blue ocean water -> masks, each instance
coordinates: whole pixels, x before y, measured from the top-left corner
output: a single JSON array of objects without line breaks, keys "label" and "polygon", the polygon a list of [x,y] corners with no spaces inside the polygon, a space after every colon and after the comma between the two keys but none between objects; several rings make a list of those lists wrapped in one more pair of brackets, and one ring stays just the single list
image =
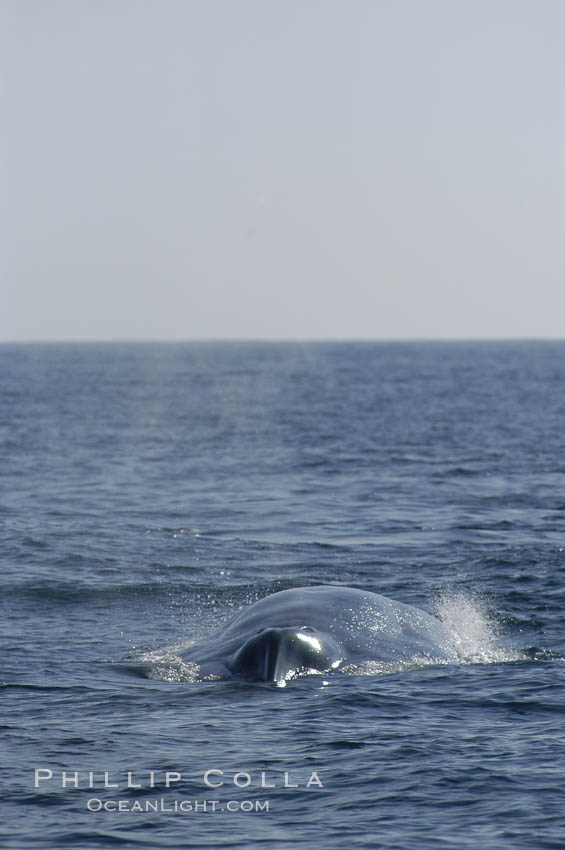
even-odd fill
[{"label": "blue ocean water", "polygon": [[[565,342],[486,343],[1,345],[0,350],[0,681],[3,791],[0,800],[0,844],[7,848],[345,848],[565,848]],[[340,584],[371,590],[438,614],[465,649],[466,663],[297,678],[283,687],[237,681],[195,681],[175,662],[177,650],[219,627],[239,609],[277,590],[319,584]]]}]

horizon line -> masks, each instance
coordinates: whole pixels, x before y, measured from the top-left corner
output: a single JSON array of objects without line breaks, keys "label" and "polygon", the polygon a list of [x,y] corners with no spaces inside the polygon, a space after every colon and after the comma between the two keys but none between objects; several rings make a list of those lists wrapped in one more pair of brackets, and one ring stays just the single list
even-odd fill
[{"label": "horizon line", "polygon": [[410,337],[278,337],[271,338],[261,337],[225,337],[177,338],[141,337],[89,338],[50,338],[10,339],[0,340],[0,345],[81,345],[144,344],[148,345],[215,344],[390,344],[404,343],[409,344],[434,343],[507,343],[530,342],[564,342],[565,336],[526,336],[504,337],[493,336],[477,337],[473,336],[457,337],[440,336]]}]

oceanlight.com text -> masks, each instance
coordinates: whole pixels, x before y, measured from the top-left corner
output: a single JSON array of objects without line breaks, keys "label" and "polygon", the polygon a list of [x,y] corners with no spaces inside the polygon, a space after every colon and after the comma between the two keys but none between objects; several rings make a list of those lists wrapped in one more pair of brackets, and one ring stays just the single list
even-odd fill
[{"label": "oceanlight.com text", "polygon": [[167,800],[162,797],[157,799],[133,800],[128,799],[112,800],[102,800],[98,798],[91,798],[87,801],[86,808],[91,812],[96,812],[163,813],[177,813],[188,814],[232,812],[270,812],[270,800],[263,800],[221,801],[216,799],[210,800],[190,800],[186,799],[174,800]]}]

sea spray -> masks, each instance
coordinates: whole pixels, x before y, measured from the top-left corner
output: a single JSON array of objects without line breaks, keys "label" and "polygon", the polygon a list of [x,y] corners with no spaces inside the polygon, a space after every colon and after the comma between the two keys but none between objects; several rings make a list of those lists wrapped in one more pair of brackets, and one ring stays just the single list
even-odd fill
[{"label": "sea spray", "polygon": [[488,613],[485,601],[476,594],[446,592],[437,599],[434,613],[451,632],[462,662],[467,663],[490,663],[516,659],[516,654],[502,647],[499,624],[493,616]]}]

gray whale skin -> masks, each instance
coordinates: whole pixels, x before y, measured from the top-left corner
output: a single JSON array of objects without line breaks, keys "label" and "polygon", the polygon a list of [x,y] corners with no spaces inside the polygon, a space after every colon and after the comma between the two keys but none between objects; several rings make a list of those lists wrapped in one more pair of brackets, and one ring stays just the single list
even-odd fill
[{"label": "gray whale skin", "polygon": [[437,618],[415,607],[394,601],[377,593],[339,586],[314,586],[280,591],[264,598],[239,613],[218,632],[191,646],[182,653],[183,661],[198,663],[200,678],[237,676],[250,681],[281,682],[304,673],[326,672],[347,668],[354,671],[356,665],[372,661],[388,663],[442,663],[458,661],[453,636]]}]

